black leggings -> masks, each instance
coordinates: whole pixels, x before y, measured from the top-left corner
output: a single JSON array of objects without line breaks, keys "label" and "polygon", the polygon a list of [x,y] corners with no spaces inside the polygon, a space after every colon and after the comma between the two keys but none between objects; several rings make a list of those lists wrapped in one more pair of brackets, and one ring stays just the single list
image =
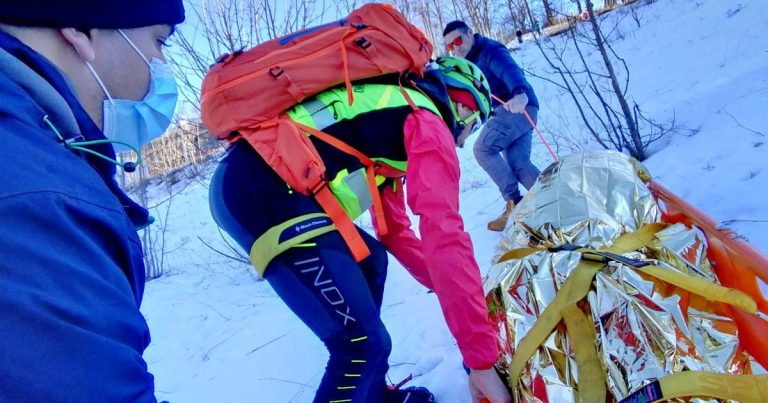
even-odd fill
[{"label": "black leggings", "polygon": [[324,343],[331,355],[313,402],[320,403],[363,402],[370,403],[380,402],[386,385],[385,381],[391,344],[390,337],[380,318],[380,313],[387,266],[387,254],[382,245],[368,234],[360,231],[372,255],[358,264],[353,259],[346,245],[337,232],[330,232],[311,240],[316,246],[295,247],[283,253],[271,262],[265,272],[265,278],[288,306]]}]

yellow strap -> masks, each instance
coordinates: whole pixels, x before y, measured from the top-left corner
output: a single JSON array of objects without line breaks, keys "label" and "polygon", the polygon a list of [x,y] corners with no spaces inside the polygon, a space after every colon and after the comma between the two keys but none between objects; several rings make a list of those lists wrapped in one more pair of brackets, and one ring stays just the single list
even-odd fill
[{"label": "yellow strap", "polygon": [[658,401],[691,396],[704,396],[747,403],[760,403],[768,401],[768,375],[744,375],[718,374],[690,371],[686,371],[669,375],[659,380],[663,395],[662,399],[654,400]]},{"label": "yellow strap", "polygon": [[[604,266],[600,263],[587,261],[582,261],[568,277],[554,299],[541,314],[532,328],[521,341],[516,350],[509,368],[509,385],[516,385],[520,375],[528,360],[554,329],[561,319],[565,321],[568,333],[573,343],[579,370],[579,400],[584,401],[604,401],[605,391],[604,371],[600,365],[594,345],[595,336],[593,324],[576,305],[588,292],[595,274]],[[726,288],[703,279],[651,265],[634,269],[690,292],[737,307],[745,311],[754,313],[757,309],[755,301],[746,294],[738,290]],[[688,390],[708,391],[707,385],[726,382],[731,384],[749,382],[765,388],[768,384],[765,378],[743,381],[730,377],[724,381],[718,377],[727,376],[704,373],[694,373],[689,371],[664,378],[662,385],[674,393],[679,393],[676,388]],[[636,231],[622,236],[610,247],[602,251],[618,254],[631,252],[647,245],[655,238],[655,234],[667,227],[668,223],[656,223],[641,227]],[[697,386],[681,386],[676,383],[677,376],[681,377],[685,374],[696,374]],[[512,256],[527,256],[539,250],[529,248],[513,250]],[[668,396],[665,390],[665,398],[696,395],[692,394]],[[731,399],[745,401],[739,398],[726,397]],[[589,252],[583,249],[579,252]]]},{"label": "yellow strap", "polygon": [[[509,385],[513,387],[517,384],[520,375],[528,360],[549,335],[562,318],[564,308],[574,304],[584,298],[588,292],[595,274],[604,266],[600,263],[582,261],[568,277],[554,299],[540,315],[531,329],[521,341],[516,350],[509,368]],[[669,225],[664,223],[656,223],[643,226],[634,232],[626,234],[615,241],[613,246],[604,250],[613,253],[627,253],[638,249],[650,243],[658,232]]]},{"label": "yellow strap", "polygon": [[748,294],[736,289],[727,288],[709,281],[703,278],[695,277],[676,271],[659,267],[654,265],[650,265],[634,269],[657,278],[680,288],[691,292],[715,301],[726,303],[733,306],[750,313],[757,313],[757,304]]},{"label": "yellow strap", "polygon": [[255,240],[250,249],[250,260],[259,275],[263,277],[264,272],[268,264],[277,256],[292,247],[302,245],[308,240],[336,229],[335,225],[331,221],[330,225],[321,226],[299,234],[294,237],[280,242],[280,236],[284,231],[296,225],[314,218],[329,217],[325,214],[321,213],[312,213],[293,218],[273,227],[268,230]]},{"label": "yellow strap", "polygon": [[612,253],[623,254],[635,251],[651,243],[655,239],[655,234],[667,228],[670,224],[662,222],[657,223],[646,224],[635,231],[622,236],[613,243],[613,245],[608,248],[601,248],[601,249]]},{"label": "yellow strap", "polygon": [[602,366],[595,347],[596,336],[593,323],[590,317],[586,314],[576,305],[571,305],[563,308],[563,317],[575,356],[577,364],[578,384],[578,395],[577,402],[606,402],[606,392],[605,371]]},{"label": "yellow strap", "polygon": [[566,307],[574,304],[584,298],[591,286],[593,277],[603,266],[602,264],[582,261],[568,277],[554,299],[539,316],[531,329],[521,341],[513,356],[509,369],[509,384],[513,387],[517,384],[520,375],[527,362],[533,354],[546,339],[555,327],[561,320],[563,315],[562,311]]},{"label": "yellow strap", "polygon": [[[563,318],[573,347],[578,367],[578,401],[583,402],[604,402],[606,397],[605,374],[594,346],[595,335],[594,326],[589,317],[575,304],[585,297],[591,287],[593,276],[604,266],[600,262],[582,261],[566,280],[554,299],[541,314],[532,328],[520,342],[509,368],[509,384],[513,386],[517,384],[520,375],[528,360]],[[728,375],[687,371],[670,375],[658,381],[664,396],[662,400],[690,396],[709,396],[722,399],[756,403],[768,401],[768,375]],[[748,312],[756,313],[757,305],[753,299],[741,291],[720,286],[706,280],[652,265],[634,269],[690,292],[737,307]],[[654,239],[656,233],[667,227],[667,223],[656,223],[641,227],[635,232],[621,236],[610,248],[603,248],[605,252],[620,254],[631,252],[647,245]],[[531,247],[507,252],[499,261],[527,256],[539,250]]]},{"label": "yellow strap", "polygon": [[497,264],[508,260],[517,259],[521,259],[539,251],[544,251],[548,249],[541,247],[543,248],[524,248],[514,249],[507,252],[502,255],[497,261]]},{"label": "yellow strap", "polygon": [[[612,253],[627,253],[638,249],[646,245],[652,240],[655,234],[669,226],[669,224],[664,222],[644,225],[641,228],[634,232],[626,234],[618,239],[611,247]],[[513,249],[503,254],[497,261],[498,263],[513,259],[522,259],[534,253],[547,250],[543,245],[539,247]]]}]

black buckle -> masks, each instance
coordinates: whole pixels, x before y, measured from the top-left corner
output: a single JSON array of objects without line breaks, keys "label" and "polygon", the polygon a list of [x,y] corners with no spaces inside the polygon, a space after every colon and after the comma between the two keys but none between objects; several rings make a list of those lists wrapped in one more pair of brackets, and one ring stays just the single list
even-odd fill
[{"label": "black buckle", "polygon": [[245,47],[241,47],[241,48],[231,53],[225,53],[216,58],[214,64],[222,63],[226,63],[243,53],[245,49]]},{"label": "black buckle", "polygon": [[356,45],[363,49],[363,50],[367,50],[372,44],[368,39],[364,37],[361,37],[355,41]]},{"label": "black buckle", "polygon": [[549,252],[574,251],[575,251],[584,247],[582,246],[571,244],[566,244],[560,246],[549,248],[548,249]]},{"label": "black buckle", "polygon": [[222,63],[231,55],[228,53],[224,53],[215,59],[214,64]]},{"label": "black buckle", "polygon": [[[636,268],[640,268],[650,265],[648,263],[617,254],[613,253],[593,250],[585,250],[581,252],[582,256],[582,260],[605,264],[611,261],[615,261],[622,264]],[[566,244],[559,246],[546,249],[550,252],[573,251],[577,251],[580,249],[587,249],[583,246],[571,244]]]},{"label": "black buckle", "polygon": [[648,263],[616,254],[607,252],[593,251],[586,251],[582,253],[582,259],[584,260],[601,263],[607,263],[611,261],[615,261],[624,265],[636,268],[640,268],[650,265]]}]

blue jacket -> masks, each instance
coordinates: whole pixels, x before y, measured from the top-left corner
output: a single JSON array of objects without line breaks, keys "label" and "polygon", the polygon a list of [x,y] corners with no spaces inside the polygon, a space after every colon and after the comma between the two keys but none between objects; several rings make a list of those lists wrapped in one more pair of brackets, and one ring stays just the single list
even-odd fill
[{"label": "blue jacket", "polygon": [[[529,100],[528,106],[539,107],[538,100],[533,89],[526,79],[523,71],[512,58],[508,49],[501,43],[485,37],[479,34],[474,34],[474,44],[465,58],[474,63],[481,69],[488,80],[491,92],[496,96],[505,101],[511,99],[513,95],[525,92]],[[498,102],[494,101],[494,105],[498,105]]]},{"label": "blue jacket", "polygon": [[[134,228],[147,224],[147,211],[134,203],[119,189],[114,179],[115,167],[108,162],[80,155],[66,148],[44,120],[45,116],[67,138],[81,135],[86,139],[104,139],[103,135],[80,105],[61,73],[46,59],[8,34],[0,31],[0,208],[0,387],[0,402],[154,402],[153,378],[141,356],[149,341],[149,330],[139,310],[144,284],[144,268],[140,241]],[[113,158],[112,147],[108,144],[94,149]]]}]

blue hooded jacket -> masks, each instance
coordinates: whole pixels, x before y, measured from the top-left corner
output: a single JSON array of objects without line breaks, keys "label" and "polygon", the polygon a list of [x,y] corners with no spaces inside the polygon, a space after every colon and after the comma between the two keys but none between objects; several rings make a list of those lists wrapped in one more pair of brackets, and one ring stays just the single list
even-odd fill
[{"label": "blue hooded jacket", "polygon": [[[539,107],[538,100],[533,89],[526,79],[524,73],[511,56],[509,50],[501,43],[476,33],[474,37],[474,44],[465,58],[474,63],[482,70],[488,81],[492,94],[506,101],[510,99],[517,94],[525,92],[529,100],[528,106]],[[494,99],[493,104],[499,105]]]},{"label": "blue hooded jacket", "polygon": [[[59,70],[46,59],[10,35],[0,31],[0,218],[0,384],[0,402],[155,402],[153,378],[141,356],[150,341],[147,325],[139,310],[145,280],[141,247],[136,228],[147,224],[147,211],[130,200],[119,188],[114,180],[115,166],[106,161],[72,152],[58,139],[49,122],[68,139],[80,135],[86,140],[105,139],[103,135],[81,106]],[[111,146],[107,144],[92,149],[114,158]]]}]

